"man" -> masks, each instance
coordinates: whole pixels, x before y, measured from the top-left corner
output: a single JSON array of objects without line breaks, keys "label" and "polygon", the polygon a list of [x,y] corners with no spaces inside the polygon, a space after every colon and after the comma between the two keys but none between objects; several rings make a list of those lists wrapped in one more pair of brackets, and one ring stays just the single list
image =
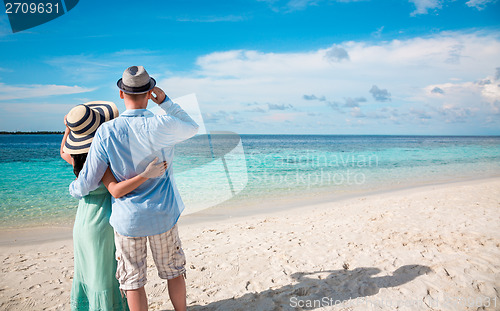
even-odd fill
[{"label": "man", "polygon": [[[150,179],[129,194],[113,200],[110,222],[115,231],[116,257],[118,262],[116,275],[120,283],[120,289],[125,290],[130,310],[147,310],[148,306],[146,293],[144,287],[146,283],[146,243],[148,239],[160,278],[167,279],[170,298],[176,310],[186,310],[185,265],[185,258],[178,235],[176,223],[184,207],[173,178],[172,168],[174,145],[195,135],[198,130],[198,126],[181,107],[171,101],[148,74],[141,65],[127,68],[117,83],[120,96],[124,101],[127,110],[116,119],[106,122],[99,127],[90,148],[86,162],[78,178],[70,186],[70,194],[78,199],[97,188],[108,166],[118,182],[131,178],[142,172],[147,164],[156,157],[161,161],[167,161],[168,169],[164,176]],[[158,116],[145,109],[150,98],[165,111],[166,115]]]}]

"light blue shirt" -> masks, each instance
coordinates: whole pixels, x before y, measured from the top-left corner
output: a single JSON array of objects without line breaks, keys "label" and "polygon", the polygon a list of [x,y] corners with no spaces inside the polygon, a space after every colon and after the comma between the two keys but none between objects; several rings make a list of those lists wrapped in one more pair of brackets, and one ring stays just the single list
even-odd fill
[{"label": "light blue shirt", "polygon": [[155,235],[168,231],[176,224],[184,207],[173,177],[173,169],[174,145],[195,135],[198,130],[198,126],[180,106],[168,100],[159,106],[168,114],[164,115],[156,115],[145,109],[126,110],[119,117],[104,123],[97,130],[92,143],[85,163],[79,175],[78,179],[72,182],[69,188],[71,195],[76,198],[81,198],[98,187],[108,166],[118,182],[129,179],[143,172],[148,164],[156,157],[161,161],[167,161],[168,168],[165,174],[161,177],[149,179],[125,196],[113,200],[110,224],[121,235],[136,237]]}]

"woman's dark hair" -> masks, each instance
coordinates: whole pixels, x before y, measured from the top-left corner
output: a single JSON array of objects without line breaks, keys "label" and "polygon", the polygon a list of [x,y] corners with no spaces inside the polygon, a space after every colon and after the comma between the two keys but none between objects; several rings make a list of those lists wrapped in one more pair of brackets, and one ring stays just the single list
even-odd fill
[{"label": "woman's dark hair", "polygon": [[71,157],[73,158],[74,166],[73,170],[75,175],[78,177],[79,174],[82,169],[87,157],[87,153],[82,153],[84,154],[72,154]]}]

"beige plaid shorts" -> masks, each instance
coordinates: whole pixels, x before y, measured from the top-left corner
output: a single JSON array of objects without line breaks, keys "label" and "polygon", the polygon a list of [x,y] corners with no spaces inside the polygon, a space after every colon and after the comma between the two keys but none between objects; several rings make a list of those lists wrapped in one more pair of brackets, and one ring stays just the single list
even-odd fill
[{"label": "beige plaid shorts", "polygon": [[120,284],[121,290],[131,290],[138,289],[146,285],[147,279],[147,240],[149,239],[150,246],[154,262],[157,268],[159,277],[163,279],[172,279],[185,274],[185,255],[182,249],[177,227],[177,223],[173,228],[166,232],[161,234],[145,237],[134,237],[122,236],[115,231],[116,254],[117,266],[116,277]]}]

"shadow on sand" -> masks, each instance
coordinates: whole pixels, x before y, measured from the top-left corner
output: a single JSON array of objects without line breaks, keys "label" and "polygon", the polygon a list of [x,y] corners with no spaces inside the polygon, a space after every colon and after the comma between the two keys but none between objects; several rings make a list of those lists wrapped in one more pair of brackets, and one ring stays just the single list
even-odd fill
[{"label": "shadow on sand", "polygon": [[[356,268],[352,270],[332,270],[309,272],[298,272],[290,276],[299,283],[292,285],[287,285],[280,288],[270,289],[257,293],[249,293],[237,298],[232,298],[214,302],[203,306],[196,305],[188,307],[188,310],[200,311],[205,310],[311,310],[321,307],[333,306],[335,301],[343,301],[376,295],[380,288],[386,288],[395,287],[411,281],[420,275],[426,274],[431,271],[430,267],[419,265],[405,265],[394,271],[392,275],[373,277],[382,271],[378,268],[368,267]],[[318,278],[326,273],[330,273],[326,277]]]}]

